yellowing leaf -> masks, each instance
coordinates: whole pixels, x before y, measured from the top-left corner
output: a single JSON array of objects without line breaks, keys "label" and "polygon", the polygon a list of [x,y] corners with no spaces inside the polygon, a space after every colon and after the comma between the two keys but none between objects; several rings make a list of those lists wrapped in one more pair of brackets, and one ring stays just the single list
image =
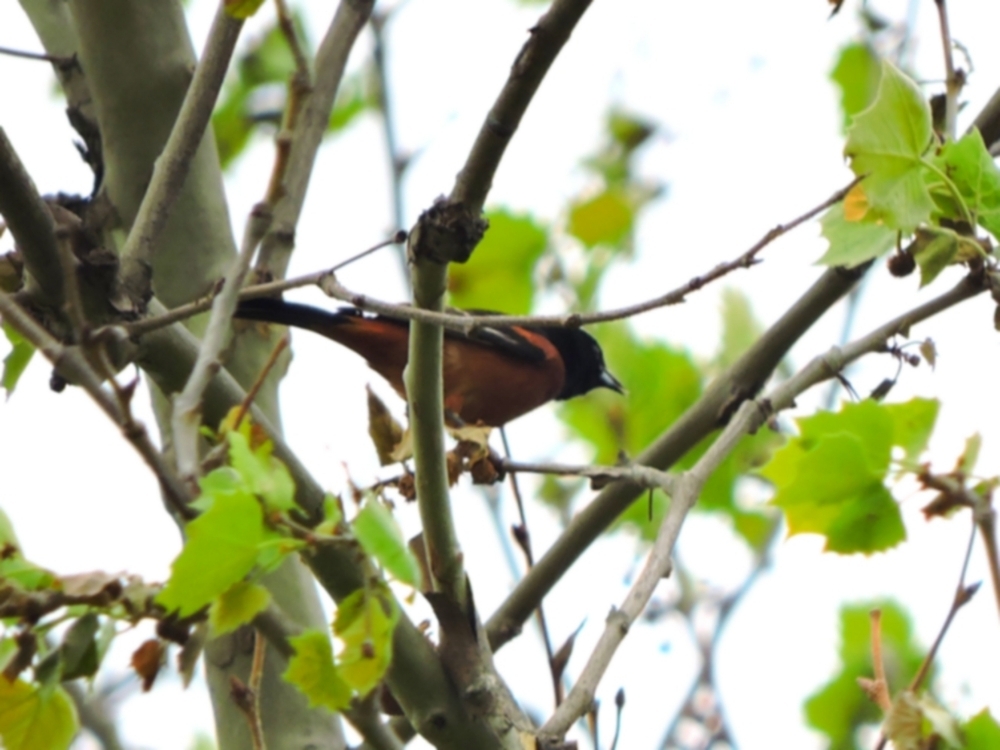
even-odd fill
[{"label": "yellowing leaf", "polygon": [[63,750],[69,746],[78,728],[78,720],[74,704],[62,688],[57,687],[50,692],[19,679],[10,682],[0,677],[0,745],[6,750]]},{"label": "yellowing leaf", "polygon": [[212,634],[216,637],[232,631],[244,624],[248,623],[258,614],[266,609],[271,600],[270,593],[262,586],[245,581],[238,581],[212,603],[209,612],[209,622],[212,628]]},{"label": "yellowing leaf", "polygon": [[844,210],[844,218],[849,222],[857,222],[862,220],[867,212],[869,207],[867,198],[862,184],[858,183],[852,188],[845,197],[843,202]]},{"label": "yellowing leaf", "polygon": [[296,686],[307,698],[311,707],[321,706],[335,712],[341,710],[349,705],[352,695],[351,689],[341,676],[333,660],[332,648],[329,637],[326,633],[316,630],[308,630],[301,635],[289,639],[295,651],[282,678]]},{"label": "yellowing leaf", "polygon": [[928,218],[934,205],[925,183],[923,158],[934,142],[930,109],[921,91],[915,83],[890,63],[884,62],[876,98],[870,107],[857,115],[848,131],[845,154],[851,161],[851,168],[857,176],[865,176],[865,189],[874,218],[881,219],[890,228],[908,233]]}]

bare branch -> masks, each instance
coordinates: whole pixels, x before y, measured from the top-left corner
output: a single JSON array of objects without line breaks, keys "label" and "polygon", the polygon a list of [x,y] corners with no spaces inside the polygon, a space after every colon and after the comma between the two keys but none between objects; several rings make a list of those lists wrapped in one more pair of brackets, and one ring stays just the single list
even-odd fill
[{"label": "bare branch", "polygon": [[464,204],[471,213],[478,214],[481,210],[501,159],[539,85],[592,0],[556,0],[530,31],[530,36],[515,59],[508,80],[486,118],[463,168],[458,175],[450,197],[452,202]]},{"label": "bare branch", "polygon": [[62,303],[64,279],[55,236],[55,223],[49,210],[19,158],[4,130],[0,127],[0,212],[22,252],[27,270],[39,287],[45,302],[57,309]]},{"label": "bare branch", "polygon": [[[734,406],[750,396],[768,376],[788,346],[826,309],[850,287],[846,278],[837,279],[838,269],[830,269],[822,279],[748,350],[746,354],[705,392],[702,399],[636,459],[635,463],[665,470],[732,413]],[[573,519],[565,532],[520,583],[486,624],[495,649],[514,636],[534,607],[575,560],[643,489],[629,480],[615,482],[605,489]],[[982,277],[972,274],[946,293],[898,317],[845,347],[835,347],[778,387],[768,398],[774,410],[789,408],[794,402],[795,396],[813,385],[836,375],[847,365],[867,353],[884,350],[887,341],[919,322],[983,292],[988,288]]]},{"label": "bare branch", "polygon": [[350,52],[373,7],[374,0],[341,0],[315,58],[313,88],[305,97],[292,129],[287,135],[290,140],[287,160],[280,177],[280,186],[275,186],[274,222],[263,240],[256,268],[269,271],[277,278],[284,277],[294,242],[294,236],[318,149],[328,126],[330,116]]},{"label": "bare branch", "polygon": [[954,67],[953,50],[953,42],[950,32],[947,9],[946,0],[934,0],[938,13],[946,75],[945,80],[946,87],[945,102],[945,117],[944,130],[948,138],[954,140],[956,132],[956,119],[958,108],[958,100],[964,84],[964,76]]},{"label": "bare branch", "polygon": [[221,2],[208,36],[204,51],[168,139],[158,160],[121,254],[123,259],[123,281],[127,288],[140,293],[159,238],[187,176],[191,164],[208,124],[243,23],[225,12]]},{"label": "bare branch", "polygon": [[193,369],[183,390],[174,400],[172,422],[173,441],[179,474],[186,480],[193,481],[198,475],[198,430],[201,424],[201,401],[209,382],[220,365],[218,358],[231,330],[231,322],[238,300],[238,293],[247,274],[254,253],[271,220],[271,213],[267,204],[259,204],[251,211],[240,252],[227,275],[221,292],[214,300],[211,316]]}]

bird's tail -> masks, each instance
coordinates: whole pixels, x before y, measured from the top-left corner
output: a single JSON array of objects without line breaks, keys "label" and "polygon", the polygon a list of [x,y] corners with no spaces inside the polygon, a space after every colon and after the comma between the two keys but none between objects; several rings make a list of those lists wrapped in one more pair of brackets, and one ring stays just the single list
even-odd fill
[{"label": "bird's tail", "polygon": [[289,302],[277,298],[264,297],[240,301],[234,314],[236,318],[274,323],[306,329],[325,335],[334,327],[348,322],[360,315],[360,311],[354,308],[346,308],[333,312],[307,305]]}]

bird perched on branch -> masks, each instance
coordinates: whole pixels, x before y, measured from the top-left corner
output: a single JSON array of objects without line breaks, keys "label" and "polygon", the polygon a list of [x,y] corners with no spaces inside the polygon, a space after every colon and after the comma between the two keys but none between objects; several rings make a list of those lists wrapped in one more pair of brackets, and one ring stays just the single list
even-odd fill
[{"label": "bird perched on branch", "polygon": [[[581,329],[564,327],[484,326],[467,333],[445,329],[443,356],[444,407],[466,425],[500,426],[552,400],[566,400],[602,386],[623,394],[622,384],[607,370],[600,346],[594,338]],[[302,328],[313,331],[355,351],[405,399],[403,373],[408,357],[409,324],[406,320],[365,313],[350,306],[333,312],[274,298],[259,298],[240,302],[234,317]]]}]

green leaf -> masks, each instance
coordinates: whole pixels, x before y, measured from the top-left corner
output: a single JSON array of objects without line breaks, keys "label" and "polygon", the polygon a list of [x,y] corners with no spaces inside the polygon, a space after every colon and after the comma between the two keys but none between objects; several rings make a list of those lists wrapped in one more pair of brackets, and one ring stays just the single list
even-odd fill
[{"label": "green leaf", "polygon": [[932,144],[934,138],[929,106],[917,85],[890,63],[883,62],[882,75],[875,100],[870,107],[857,115],[848,131],[845,154],[851,161],[851,168],[857,176],[868,175],[862,183],[873,218],[882,220],[889,228],[909,233],[929,217],[933,206],[923,175],[923,157]]},{"label": "green leaf", "polygon": [[857,685],[857,677],[873,678],[874,674],[871,663],[870,614],[872,609],[881,609],[881,629],[884,659],[889,686],[903,686],[910,681],[923,660],[924,649],[913,640],[909,618],[900,606],[891,602],[881,601],[846,606],[841,609],[840,618],[841,624],[840,671],[827,683],[806,700],[805,711],[808,725],[826,735],[830,742],[829,750],[855,750],[854,735],[861,725],[878,723],[882,718],[879,710]]},{"label": "green leaf", "polygon": [[394,578],[414,588],[420,588],[420,567],[410,551],[399,527],[391,512],[380,501],[370,497],[352,523],[354,534],[365,551],[377,560]]},{"label": "green leaf", "polygon": [[93,613],[89,613],[76,620],[66,633],[60,646],[62,661],[62,680],[69,680],[81,677],[90,677],[95,674],[99,666],[99,655],[97,643],[95,638],[100,627],[99,617]]},{"label": "green leaf", "polygon": [[69,747],[79,727],[75,706],[70,698],[62,688],[58,687],[50,691],[44,691],[38,687],[19,679],[12,682],[0,678],[0,744],[6,750],[62,750]]},{"label": "green leaf", "polygon": [[842,201],[828,210],[821,219],[822,235],[829,241],[829,248],[818,262],[828,266],[843,266],[852,268],[882,255],[894,246],[897,236],[897,231],[888,227],[883,223],[867,216],[862,221],[848,221],[844,215],[844,205]]},{"label": "green leaf", "polygon": [[182,618],[198,611],[249,573],[257,560],[259,544],[265,539],[262,510],[258,501],[247,492],[217,495],[208,510],[186,526],[188,538],[183,549],[173,563],[171,577],[156,599],[167,611],[178,610]]},{"label": "green leaf", "polygon": [[269,440],[256,449],[251,449],[247,436],[239,432],[230,431],[227,436],[230,447],[229,456],[232,467],[244,481],[248,490],[263,499],[268,509],[286,512],[297,507],[294,499],[295,485],[290,473],[285,465],[271,455],[274,446]]},{"label": "green leaf", "polygon": [[801,433],[775,454],[760,474],[775,484],[776,494],[771,502],[785,512],[790,534],[817,533],[826,536],[826,550],[838,552],[872,552],[887,549],[906,537],[898,507],[884,484],[889,469],[893,445],[903,448],[910,461],[925,448],[937,411],[937,402],[921,400],[895,405],[885,405],[867,400],[858,404],[846,404],[839,413],[822,412],[798,421]]},{"label": "green leaf", "polygon": [[302,634],[289,639],[296,652],[290,659],[288,667],[283,675],[283,679],[292,684],[307,697],[310,707],[321,706],[335,712],[346,708],[350,703],[352,695],[351,687],[345,682],[333,660],[333,655],[329,636],[320,630],[308,630]]},{"label": "green leaf", "polygon": [[21,555],[17,554],[0,560],[0,581],[11,584],[28,591],[35,591],[53,588],[57,580],[51,572],[36,565],[24,559]]},{"label": "green leaf", "polygon": [[966,740],[965,750],[994,750],[1000,746],[1000,725],[992,716],[988,708],[984,708],[965,724],[963,728]]},{"label": "green leaf", "polygon": [[881,64],[879,58],[867,44],[853,43],[842,48],[830,76],[840,90],[844,127],[849,126],[853,116],[868,107],[875,98],[881,75]]},{"label": "green leaf", "polygon": [[625,191],[618,187],[609,187],[605,191],[590,199],[574,204],[570,209],[567,231],[582,242],[588,249],[599,245],[617,247],[631,234],[635,217],[635,208]]},{"label": "green leaf", "polygon": [[921,275],[921,288],[932,282],[946,267],[954,262],[959,253],[959,243],[957,234],[949,230],[941,230],[919,229],[916,233],[916,238],[910,247],[910,251],[920,269]]},{"label": "green leaf", "polygon": [[267,607],[271,600],[270,593],[262,586],[245,581],[239,581],[212,602],[209,611],[209,623],[212,629],[212,636],[216,637],[232,631],[249,622]]},{"label": "green leaf", "polygon": [[451,305],[467,309],[497,310],[512,314],[526,314],[532,309],[535,285],[533,277],[536,264],[546,248],[548,240],[548,229],[527,215],[517,215],[501,210],[487,213],[489,228],[467,263],[450,265],[448,284]]},{"label": "green leaf", "polygon": [[391,593],[384,587],[376,585],[368,589],[358,589],[339,603],[334,624],[334,632],[344,644],[344,648],[338,655],[338,667],[341,678],[363,697],[380,683],[391,662],[393,633],[399,618],[399,612]]},{"label": "green leaf", "polygon": [[[1000,240],[1000,171],[986,148],[979,130],[974,128],[957,142],[946,143],[932,162],[947,175],[959,192],[974,221]],[[942,183],[932,189],[932,195],[944,215],[955,222],[964,219],[963,213],[955,200],[953,193]]]},{"label": "green leaf", "polygon": [[926,450],[940,407],[940,402],[935,399],[914,398],[904,403],[885,404],[881,406],[893,421],[893,444],[904,449],[907,461],[912,464],[916,464],[921,454]]},{"label": "green leaf", "polygon": [[7,323],[3,322],[2,327],[6,337],[12,346],[11,350],[3,360],[3,373],[0,379],[0,386],[6,390],[8,395],[12,394],[20,377],[29,363],[35,351],[34,347]]}]

